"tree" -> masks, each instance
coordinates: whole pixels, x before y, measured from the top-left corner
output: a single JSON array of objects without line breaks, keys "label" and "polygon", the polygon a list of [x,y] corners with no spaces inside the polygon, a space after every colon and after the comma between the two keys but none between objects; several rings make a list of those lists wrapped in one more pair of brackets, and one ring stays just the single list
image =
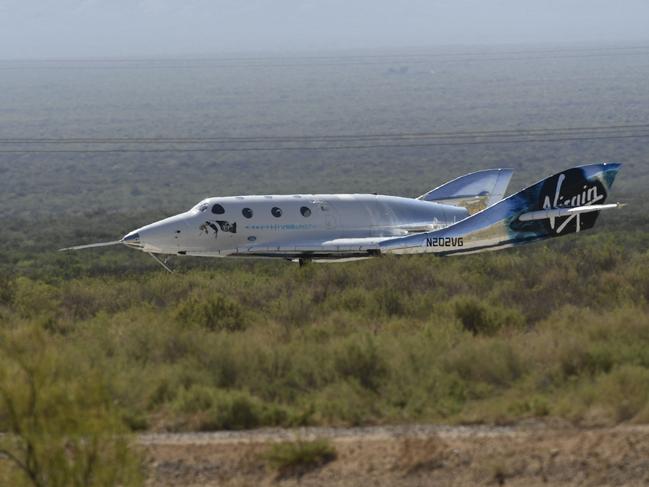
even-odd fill
[{"label": "tree", "polygon": [[111,401],[101,374],[75,361],[74,356],[62,352],[55,347],[46,333],[37,327],[23,327],[12,331],[0,333],[0,425],[5,433],[0,438],[0,454],[5,458],[0,463],[0,481],[3,475],[13,485],[31,485],[35,487],[138,485],[142,483],[141,461],[138,454],[130,449],[130,438]]}]

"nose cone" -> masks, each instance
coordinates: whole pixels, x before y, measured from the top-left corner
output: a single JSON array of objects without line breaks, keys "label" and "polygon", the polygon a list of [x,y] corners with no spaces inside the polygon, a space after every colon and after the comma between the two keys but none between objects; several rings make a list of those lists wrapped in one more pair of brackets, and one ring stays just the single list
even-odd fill
[{"label": "nose cone", "polygon": [[179,248],[179,240],[182,234],[186,229],[186,222],[188,215],[184,213],[176,215],[142,227],[129,233],[122,238],[122,243],[130,247],[139,249],[146,252],[163,253],[176,253]]},{"label": "nose cone", "polygon": [[141,249],[142,245],[140,241],[140,236],[138,232],[139,231],[133,231],[128,234],[122,238],[122,243],[130,247]]}]

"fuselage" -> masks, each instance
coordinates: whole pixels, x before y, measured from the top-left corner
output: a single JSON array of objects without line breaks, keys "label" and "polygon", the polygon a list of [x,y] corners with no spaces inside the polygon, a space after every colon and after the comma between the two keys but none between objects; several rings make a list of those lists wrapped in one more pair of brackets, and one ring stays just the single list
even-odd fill
[{"label": "fuselage", "polygon": [[465,208],[409,198],[371,194],[303,194],[299,195],[265,195],[217,197],[205,199],[188,211],[139,228],[124,237],[121,242],[149,253],[220,257],[253,254],[255,248],[279,247],[294,244],[302,246],[338,239],[365,239],[393,237],[444,228],[468,217],[468,212]]},{"label": "fuselage", "polygon": [[212,197],[202,201],[187,211],[142,227],[115,241],[81,245],[60,249],[66,251],[123,244],[150,253],[164,268],[171,270],[155,254],[219,257],[235,256],[280,258],[300,262],[363,259],[389,254],[417,254],[456,255],[497,250],[592,229],[601,211],[623,206],[619,204],[605,204],[606,197],[620,167],[620,163],[595,163],[571,168],[544,179],[508,197],[504,197],[513,170],[501,168],[478,171],[461,176],[431,190],[415,199],[374,194],[315,194]]}]

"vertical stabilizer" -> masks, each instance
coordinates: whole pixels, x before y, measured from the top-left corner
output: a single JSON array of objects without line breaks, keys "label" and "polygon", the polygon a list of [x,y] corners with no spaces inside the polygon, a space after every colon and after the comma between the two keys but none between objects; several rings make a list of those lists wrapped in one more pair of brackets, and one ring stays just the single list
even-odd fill
[{"label": "vertical stabilizer", "polygon": [[475,172],[459,177],[438,187],[419,197],[418,199],[428,201],[467,208],[470,214],[476,213],[500,201],[504,196],[513,173],[511,169],[500,168]]}]

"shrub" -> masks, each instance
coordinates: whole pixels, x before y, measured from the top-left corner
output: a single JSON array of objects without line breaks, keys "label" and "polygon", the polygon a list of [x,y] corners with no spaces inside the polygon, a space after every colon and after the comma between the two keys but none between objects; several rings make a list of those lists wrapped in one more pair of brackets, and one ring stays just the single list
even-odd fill
[{"label": "shrub", "polygon": [[4,274],[0,274],[0,305],[7,305],[12,303],[14,298],[15,292],[15,281],[8,276]]},{"label": "shrub", "polygon": [[313,417],[317,423],[326,424],[340,424],[357,426],[371,422],[382,416],[379,410],[380,404],[375,394],[370,394],[356,382],[342,381],[328,385],[311,398],[314,410]]},{"label": "shrub", "polygon": [[202,431],[250,429],[264,425],[281,425],[287,421],[288,415],[285,410],[273,404],[269,405],[246,392],[225,390],[195,385],[181,392],[176,399],[172,407],[173,412],[185,414],[185,423],[191,429]]},{"label": "shrub", "polygon": [[603,402],[613,409],[614,416],[616,421],[626,421],[631,419],[639,413],[649,402],[649,370],[645,368],[631,365],[624,365],[615,369],[609,374],[602,376],[598,381],[596,385],[596,393],[598,400]]},{"label": "shrub", "polygon": [[335,368],[338,374],[346,378],[353,378],[362,386],[373,391],[377,391],[387,373],[387,367],[384,358],[380,352],[374,338],[369,335],[351,335],[343,344],[337,352],[335,356]]},{"label": "shrub", "polygon": [[203,300],[196,297],[195,296],[181,303],[176,310],[176,317],[179,322],[186,324],[194,324],[212,331],[240,331],[246,328],[245,315],[243,309],[238,303],[220,295],[215,295]]},{"label": "shrub", "polygon": [[510,413],[517,417],[540,417],[547,416],[550,412],[550,405],[548,399],[540,395],[526,396],[517,400],[513,400],[510,404],[508,410]]},{"label": "shrub", "polygon": [[649,408],[649,369],[633,365],[623,365],[613,369],[610,373],[601,375],[594,380],[582,380],[567,394],[563,395],[558,402],[556,411],[559,415],[589,426],[601,426],[615,424],[633,419],[638,422],[646,422]]},{"label": "shrub", "polygon": [[494,306],[474,298],[460,298],[455,301],[454,306],[456,316],[461,323],[464,329],[476,335],[493,335],[498,331],[505,328],[522,328],[524,325],[524,319],[521,313],[514,309]]},{"label": "shrub", "polygon": [[379,289],[374,292],[375,306],[376,309],[385,315],[389,316],[402,315],[406,312],[406,305],[404,304],[403,289],[393,288],[389,287]]},{"label": "shrub", "polygon": [[273,303],[270,311],[272,316],[280,322],[293,327],[302,327],[311,322],[313,318],[315,305],[313,301],[313,296],[307,292],[295,292],[288,295],[284,295],[276,299]]},{"label": "shrub", "polygon": [[139,485],[143,482],[139,455],[130,449],[130,439],[100,375],[87,370],[80,374],[78,364],[70,362],[48,343],[46,335],[38,328],[26,327],[15,332],[3,334],[0,341],[0,426],[5,434],[0,437],[0,450],[10,466],[11,485],[61,486],[89,486]]},{"label": "shrub", "polygon": [[291,476],[301,476],[310,471],[320,467],[336,459],[337,455],[336,451],[330,442],[324,439],[309,441],[299,440],[292,442],[284,442],[273,445],[267,450],[263,456],[272,468],[276,470],[280,478]]},{"label": "shrub", "polygon": [[15,280],[15,287],[13,303],[16,310],[20,315],[27,318],[31,318],[41,316],[53,317],[60,315],[60,293],[58,289],[52,285],[39,281],[34,281],[27,278],[21,277]]},{"label": "shrub", "polygon": [[[480,383],[487,384],[491,386],[504,387],[511,384],[523,375],[524,370],[523,361],[509,343],[492,339],[481,339],[476,341],[466,342],[461,344],[447,355],[444,362],[446,372],[455,372],[466,381],[476,383],[473,388]],[[489,393],[488,389],[482,392]]]},{"label": "shrub", "polygon": [[346,288],[340,292],[335,303],[334,304],[347,311],[357,311],[355,312],[364,311],[368,306],[368,293],[366,289],[355,287],[351,288]]}]

